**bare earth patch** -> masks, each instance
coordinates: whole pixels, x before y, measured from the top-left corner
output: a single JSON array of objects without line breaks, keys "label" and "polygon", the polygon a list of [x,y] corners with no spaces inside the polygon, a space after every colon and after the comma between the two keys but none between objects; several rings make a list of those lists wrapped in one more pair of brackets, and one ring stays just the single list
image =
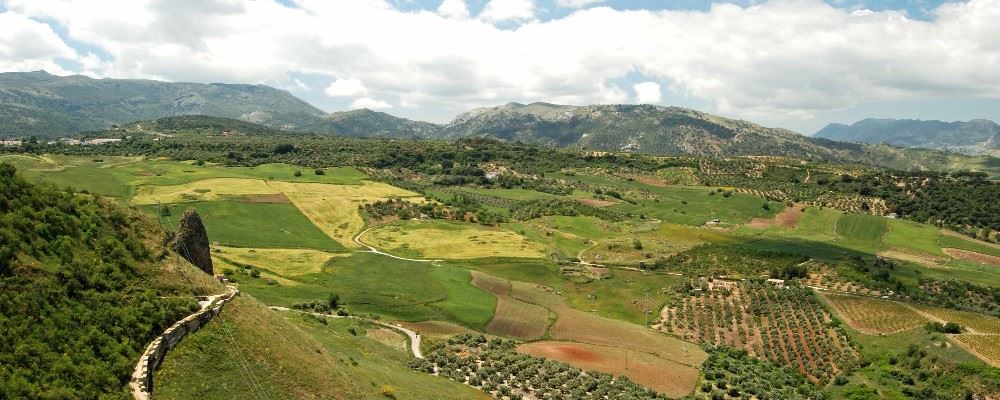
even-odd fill
[{"label": "bare earth patch", "polygon": [[747,225],[754,228],[766,228],[772,226],[779,226],[787,228],[794,228],[799,220],[804,214],[805,204],[797,204],[793,206],[785,208],[784,210],[773,217],[769,218],[753,218]]},{"label": "bare earth patch", "polygon": [[406,352],[408,349],[406,338],[401,334],[394,330],[382,327],[371,328],[366,331],[366,336],[379,342],[391,348]]},{"label": "bare earth patch", "polygon": [[591,198],[578,198],[577,201],[584,205],[588,206],[597,207],[605,207],[614,205],[619,203],[618,202]]},{"label": "bare earth patch", "polygon": [[545,332],[549,324],[549,312],[546,308],[511,297],[510,285],[507,280],[472,271],[472,284],[495,295],[498,300],[494,316],[486,328],[486,332],[524,340],[529,340],[541,337]]},{"label": "bare earth patch", "polygon": [[959,259],[973,262],[987,265],[1000,266],[1000,257],[980,253],[976,252],[954,248],[943,248],[942,251],[949,256]]},{"label": "bare earth patch", "polygon": [[948,260],[947,259],[924,253],[917,252],[910,250],[905,250],[897,248],[891,248],[877,253],[878,256],[916,263],[926,267],[933,268],[939,267]]},{"label": "bare earth patch", "polygon": [[519,352],[535,356],[562,361],[579,368],[626,376],[633,381],[672,397],[679,397],[690,394],[698,378],[698,369],[642,352],[630,351],[621,348],[569,342],[544,341],[525,344],[518,347]]},{"label": "bare earth patch", "polygon": [[422,321],[420,322],[400,322],[399,324],[406,328],[410,329],[417,332],[422,335],[437,336],[449,336],[463,334],[473,334],[477,333],[476,331],[454,323],[443,321]]}]

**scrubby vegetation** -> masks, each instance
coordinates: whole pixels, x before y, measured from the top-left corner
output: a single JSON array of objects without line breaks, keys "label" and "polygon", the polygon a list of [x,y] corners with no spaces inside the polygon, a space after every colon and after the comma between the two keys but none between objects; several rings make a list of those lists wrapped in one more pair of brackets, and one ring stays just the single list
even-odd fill
[{"label": "scrubby vegetation", "polygon": [[34,185],[17,176],[12,166],[0,163],[0,293],[0,383],[0,398],[113,398],[126,396],[125,386],[139,355],[150,340],[175,321],[197,308],[192,297],[163,297],[171,291],[157,291],[157,260],[163,256],[156,229],[131,212],[101,198],[58,189],[50,185]]}]

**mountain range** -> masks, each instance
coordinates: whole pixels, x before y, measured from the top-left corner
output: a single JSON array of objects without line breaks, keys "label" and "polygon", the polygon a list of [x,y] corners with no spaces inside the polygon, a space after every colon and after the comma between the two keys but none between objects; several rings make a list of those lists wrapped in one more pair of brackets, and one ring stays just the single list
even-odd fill
[{"label": "mountain range", "polygon": [[901,147],[934,149],[957,152],[970,155],[985,155],[1000,156],[1000,125],[990,120],[978,119],[965,122],[947,122],[932,120],[892,119],[865,119],[849,125],[835,123],[827,125],[813,136],[834,140],[875,144],[884,143]]},{"label": "mountain range", "polygon": [[[730,119],[690,109],[649,105],[600,105],[572,106],[543,103],[522,104],[518,103],[475,109],[459,115],[446,125],[411,120],[365,109],[326,113],[286,91],[262,85],[175,83],[149,80],[95,79],[82,76],[59,77],[42,72],[0,73],[0,137],[61,137],[84,131],[109,129],[112,125],[174,116],[199,115],[235,119],[285,131],[372,137],[439,139],[482,137],[579,150],[618,151],[670,155],[722,156],[767,155],[834,161],[856,162],[906,169],[914,168],[939,169],[976,164],[954,159],[956,155],[904,149],[882,144],[850,143],[855,142],[893,143],[887,140],[860,140],[838,127],[829,127],[817,137],[804,136],[789,130],[765,127],[746,121]],[[873,127],[866,138],[882,131]],[[995,134],[985,142],[996,143]],[[961,137],[956,133],[940,137]]]}]

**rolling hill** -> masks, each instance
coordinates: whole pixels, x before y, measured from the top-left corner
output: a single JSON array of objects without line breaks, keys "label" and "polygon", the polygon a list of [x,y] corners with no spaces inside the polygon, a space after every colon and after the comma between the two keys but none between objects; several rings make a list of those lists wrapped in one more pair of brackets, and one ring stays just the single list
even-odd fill
[{"label": "rolling hill", "polygon": [[865,119],[850,125],[832,123],[817,132],[814,136],[838,141],[857,142],[874,144],[883,143],[906,148],[923,148],[950,151],[971,155],[985,155],[1000,156],[1000,126],[993,121],[980,119],[963,122],[946,122],[934,120],[888,119]]}]

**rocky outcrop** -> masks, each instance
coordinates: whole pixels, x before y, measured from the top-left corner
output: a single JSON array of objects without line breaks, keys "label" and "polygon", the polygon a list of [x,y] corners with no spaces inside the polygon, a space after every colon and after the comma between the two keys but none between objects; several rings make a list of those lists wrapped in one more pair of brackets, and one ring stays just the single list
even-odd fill
[{"label": "rocky outcrop", "polygon": [[191,263],[203,271],[211,275],[214,273],[213,267],[207,234],[202,221],[199,215],[195,209],[191,208],[186,211],[182,217],[179,224],[178,230],[170,243],[171,248]]}]

